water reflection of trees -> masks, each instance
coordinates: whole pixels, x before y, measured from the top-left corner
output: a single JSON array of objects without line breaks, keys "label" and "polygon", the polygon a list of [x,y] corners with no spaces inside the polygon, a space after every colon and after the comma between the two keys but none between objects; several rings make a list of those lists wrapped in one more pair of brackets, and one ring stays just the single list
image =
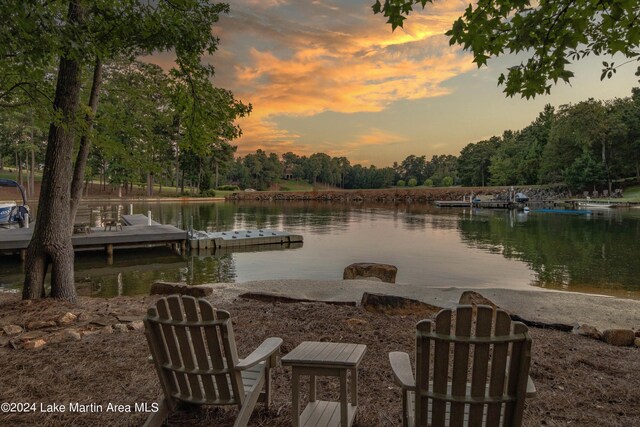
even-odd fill
[{"label": "water reflection of trees", "polygon": [[459,212],[451,210],[438,208],[430,204],[380,203],[363,203],[353,202],[337,203],[317,201],[282,201],[262,202],[250,202],[218,203],[214,202],[182,204],[175,203],[139,204],[134,206],[135,213],[144,213],[148,210],[152,210],[152,216],[159,222],[174,225],[186,229],[193,225],[194,229],[210,231],[222,231],[234,229],[273,228],[296,232],[307,232],[317,234],[326,234],[348,231],[350,224],[383,219],[390,219],[401,224],[407,230],[422,230],[430,227],[446,229],[456,228],[455,222]]},{"label": "water reflection of trees", "polygon": [[548,214],[531,214],[524,220],[516,214],[504,212],[481,217],[475,216],[464,216],[459,222],[462,240],[471,247],[499,253],[508,258],[518,259],[526,262],[537,275],[538,286],[574,290],[587,287],[640,292],[640,276],[635,258],[640,240],[640,223],[637,219],[618,214],[607,216],[567,216]]},{"label": "water reflection of trees", "polygon": [[109,297],[121,295],[137,295],[148,294],[151,285],[156,281],[183,282],[192,285],[221,282],[234,282],[236,276],[235,263],[230,253],[213,254],[206,256],[191,255],[184,258],[165,249],[156,248],[147,250],[142,253],[138,251],[128,251],[128,256],[122,251],[116,252],[113,265],[105,266],[104,256],[100,262],[91,258],[82,260],[76,263],[76,277],[78,293],[82,295],[105,297]]}]

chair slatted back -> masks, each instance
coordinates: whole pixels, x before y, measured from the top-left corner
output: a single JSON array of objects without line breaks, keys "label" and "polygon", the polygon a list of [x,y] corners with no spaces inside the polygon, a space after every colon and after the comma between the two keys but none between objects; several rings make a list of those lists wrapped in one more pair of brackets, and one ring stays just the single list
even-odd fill
[{"label": "chair slatted back", "polygon": [[147,338],[152,355],[162,386],[171,406],[175,407],[177,400],[200,404],[233,405],[241,406],[244,398],[244,391],[240,372],[234,369],[238,362],[236,345],[229,313],[212,307],[208,301],[187,296],[172,295],[158,300],[155,307],[150,308],[144,320]]},{"label": "chair slatted back", "polygon": [[442,310],[436,317],[435,322],[428,320],[417,323],[416,350],[416,375],[415,418],[417,426],[448,427],[479,426],[521,426],[530,362],[531,343],[527,327],[519,322],[513,322],[505,311],[487,306],[460,305],[454,309]]}]

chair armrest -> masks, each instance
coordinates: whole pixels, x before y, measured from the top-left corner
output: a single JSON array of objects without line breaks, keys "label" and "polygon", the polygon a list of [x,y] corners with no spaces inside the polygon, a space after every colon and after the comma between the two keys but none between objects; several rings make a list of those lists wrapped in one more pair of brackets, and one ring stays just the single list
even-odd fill
[{"label": "chair armrest", "polygon": [[248,356],[240,361],[236,366],[236,369],[240,370],[244,370],[249,368],[269,358],[273,354],[278,351],[283,342],[282,338],[272,337],[267,339]]},{"label": "chair armrest", "polygon": [[412,370],[409,355],[403,352],[391,352],[389,355],[389,359],[394,376],[395,383],[404,389],[415,390],[415,381]]},{"label": "chair armrest", "polygon": [[537,391],[532,379],[529,375],[528,377],[526,393],[526,397],[529,398],[535,397],[537,395]]}]

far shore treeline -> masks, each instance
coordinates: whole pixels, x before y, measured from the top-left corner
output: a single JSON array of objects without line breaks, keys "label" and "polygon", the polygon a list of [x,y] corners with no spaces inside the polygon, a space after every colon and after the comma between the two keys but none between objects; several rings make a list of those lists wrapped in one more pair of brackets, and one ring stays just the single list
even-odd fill
[{"label": "far shore treeline", "polygon": [[[100,104],[93,131],[94,142],[84,180],[115,188],[120,187],[123,195],[129,193],[135,185],[145,185],[150,196],[158,186],[174,187],[176,193],[213,195],[216,188],[250,188],[265,190],[284,179],[347,189],[384,188],[395,186],[446,186],[527,185],[564,183],[574,190],[613,189],[621,179],[640,183],[640,88],[634,88],[630,97],[603,101],[592,99],[555,108],[548,104],[531,124],[520,130],[505,130],[502,135],[468,144],[458,155],[411,155],[389,167],[352,165],[346,157],[332,157],[324,153],[299,156],[291,152],[280,155],[259,150],[252,154],[237,156],[231,143],[241,132],[232,119],[249,114],[251,107],[238,101],[227,91],[205,84],[203,89],[210,92],[204,99],[226,100],[221,104],[196,106],[201,115],[196,119],[188,115],[194,107],[184,100],[182,84],[157,66],[133,61],[113,61],[105,65]],[[42,169],[50,118],[40,105],[27,104],[14,108],[0,110],[0,171],[7,177],[7,168],[33,194],[35,177]],[[203,144],[185,142],[214,136],[216,140]],[[87,80],[85,90],[91,86]]]}]

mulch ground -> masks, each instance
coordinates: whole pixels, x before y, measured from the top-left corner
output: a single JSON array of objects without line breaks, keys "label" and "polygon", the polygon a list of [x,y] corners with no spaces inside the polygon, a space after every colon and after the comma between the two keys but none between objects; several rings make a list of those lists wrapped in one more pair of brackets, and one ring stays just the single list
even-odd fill
[{"label": "mulch ground", "polygon": [[[37,403],[34,413],[0,413],[0,425],[77,426],[109,426],[142,425],[148,414],[140,412],[105,412],[108,404],[132,405],[160,401],[161,390],[153,367],[147,362],[148,350],[143,330],[107,333],[104,326],[142,317],[155,297],[99,299],[81,298],[77,305],[49,301],[21,302],[17,295],[0,295],[0,326],[11,324],[24,326],[35,320],[55,320],[69,311],[80,316],[74,323],[64,327],[87,333],[81,339],[46,345],[36,350],[7,346],[0,348],[0,402]],[[333,306],[319,303],[277,304],[237,299],[216,302],[217,307],[231,311],[240,357],[246,355],[268,336],[283,337],[282,353],[287,353],[304,340],[364,343],[368,348],[359,372],[359,409],[358,426],[401,426],[401,393],[393,383],[387,355],[390,351],[414,352],[414,325],[419,319],[415,316],[390,316],[369,313],[357,307]],[[533,340],[533,358],[531,374],[538,390],[537,398],[527,400],[524,426],[640,426],[640,349],[613,347],[591,339],[558,331],[530,329]],[[259,404],[250,422],[251,426],[291,426],[290,369],[279,367],[274,372],[274,397],[272,410],[266,410]],[[169,418],[169,425],[232,427],[236,411],[213,408],[178,411]],[[61,404],[67,407],[71,403],[103,405],[103,413],[42,413],[39,405]],[[335,397],[337,385],[329,380],[320,382],[328,397]],[[39,330],[49,335],[62,327],[54,326]]]}]

